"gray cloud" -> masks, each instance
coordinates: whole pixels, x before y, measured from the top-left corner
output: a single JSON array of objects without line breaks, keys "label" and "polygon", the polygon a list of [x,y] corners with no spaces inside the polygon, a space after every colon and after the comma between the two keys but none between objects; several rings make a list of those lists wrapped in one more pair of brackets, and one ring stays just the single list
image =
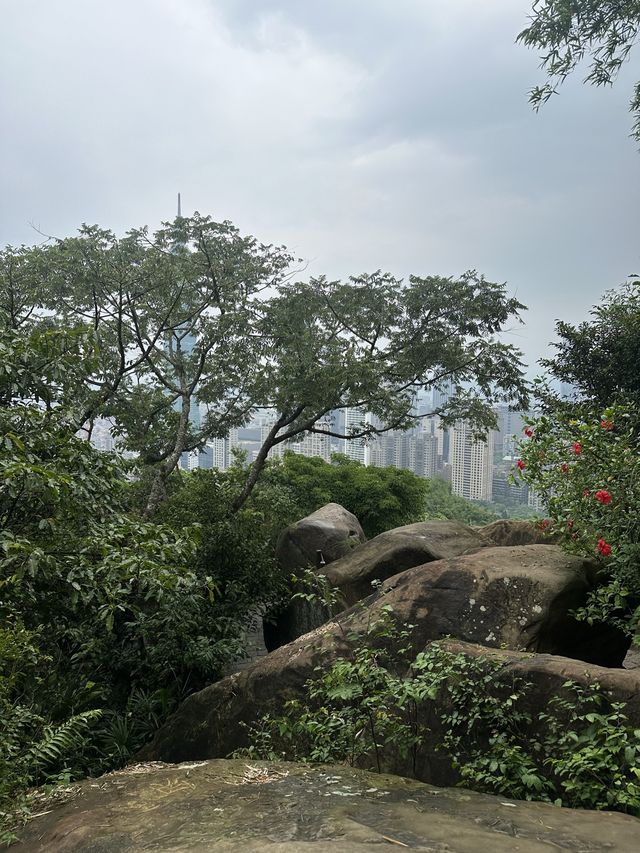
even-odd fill
[{"label": "gray cloud", "polygon": [[64,0],[25,0],[4,10],[0,43],[1,185],[0,236],[3,242],[33,242],[39,239],[30,222],[53,235],[70,235],[83,220],[122,230],[146,222],[152,226],[173,215],[176,191],[181,190],[186,207],[231,220],[262,239],[286,243],[309,261],[309,272],[342,276],[382,266],[398,274],[456,274],[472,266],[509,285],[530,308],[526,325],[512,334],[531,363],[543,353],[556,318],[580,320],[600,295],[639,267],[636,215],[640,158],[628,136],[630,121],[625,105],[639,67],[627,67],[614,90],[590,90],[573,81],[537,116],[530,111],[525,92],[539,77],[536,56],[513,43],[530,6],[525,0],[326,0],[322,4],[285,0]]}]

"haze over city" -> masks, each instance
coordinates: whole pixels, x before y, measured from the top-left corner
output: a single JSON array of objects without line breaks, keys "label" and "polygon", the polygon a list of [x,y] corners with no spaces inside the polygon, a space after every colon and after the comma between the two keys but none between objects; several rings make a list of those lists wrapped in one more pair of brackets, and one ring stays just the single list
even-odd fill
[{"label": "haze over city", "polygon": [[576,74],[537,115],[528,104],[527,91],[542,78],[537,54],[514,42],[528,20],[529,0],[430,2],[426,0],[330,0],[321,4],[276,0],[156,0],[48,3],[26,0],[5,6],[0,37],[0,107],[5,129],[0,145],[0,234],[3,244],[35,243],[45,234],[68,237],[83,221],[122,231],[172,218],[178,190],[186,213],[196,210],[233,223],[264,241],[287,245],[308,264],[305,275],[345,276],[382,268],[404,277],[409,273],[455,275],[475,267],[492,280],[503,281],[530,309],[508,338],[522,348],[533,374],[536,360],[545,353],[557,318],[578,322],[601,295],[640,268],[637,243],[638,154],[627,106],[639,64],[632,58],[611,90],[584,86]]}]

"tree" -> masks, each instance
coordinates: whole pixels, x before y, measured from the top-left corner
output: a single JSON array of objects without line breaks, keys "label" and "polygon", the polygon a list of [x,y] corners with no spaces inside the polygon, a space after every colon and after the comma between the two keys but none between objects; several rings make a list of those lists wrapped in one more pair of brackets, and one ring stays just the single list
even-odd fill
[{"label": "tree", "polygon": [[591,310],[592,319],[576,325],[561,321],[555,325],[560,340],[553,344],[557,355],[541,362],[555,378],[573,385],[581,402],[595,409],[602,409],[617,401],[626,402],[637,409],[640,405],[640,374],[637,369],[640,362],[640,282],[632,281],[623,287],[606,295],[602,303]]},{"label": "tree", "polygon": [[[73,415],[76,426],[90,432],[96,416],[113,416],[128,448],[140,454],[141,466],[154,466],[156,472],[145,514],[152,515],[160,502],[168,475],[174,470],[182,453],[198,447],[209,437],[225,434],[230,427],[243,423],[254,401],[251,393],[260,359],[260,341],[248,333],[254,321],[254,299],[267,288],[276,286],[293,259],[282,250],[260,245],[252,238],[244,238],[228,223],[217,224],[197,215],[190,220],[178,218],[173,225],[160,229],[151,240],[145,228],[131,232],[119,241],[110,231],[84,226],[76,238],[55,241],[51,246],[3,253],[3,303],[12,304],[18,272],[33,294],[35,282],[40,282],[40,295],[34,307],[52,311],[62,323],[89,326],[95,338],[97,359],[92,373],[76,395]],[[204,423],[199,422],[198,403],[211,404],[211,413]]]},{"label": "tree", "polygon": [[[23,312],[46,309],[68,326],[90,328],[96,344],[95,369],[75,396],[74,422],[90,431],[95,416],[113,417],[127,447],[139,454],[139,464],[155,470],[145,512],[151,518],[162,501],[167,480],[182,455],[246,422],[257,408],[272,411],[271,428],[232,505],[238,511],[252,493],[272,448],[307,432],[363,440],[387,430],[407,428],[415,422],[414,395],[420,389],[453,385],[456,393],[440,413],[448,423],[460,417],[472,419],[480,431],[494,425],[491,404],[507,399],[526,406],[526,388],[517,349],[500,341],[499,334],[524,306],[506,294],[506,288],[471,271],[457,278],[411,276],[406,283],[380,271],[341,282],[319,277],[306,282],[292,282],[292,256],[283,248],[261,245],[253,237],[244,237],[228,222],[218,223],[199,215],[180,217],[151,236],[146,229],[131,231],[122,239],[96,227],[83,227],[78,237],[56,241],[49,246],[3,252],[0,279],[2,304],[10,304],[17,274],[33,301]],[[363,410],[362,424],[341,433],[331,421],[331,413],[348,407]]]},{"label": "tree", "polygon": [[293,522],[330,502],[338,502],[357,517],[368,539],[387,530],[423,519],[426,480],[407,470],[401,470],[391,467],[366,467],[359,462],[343,455],[335,454],[330,464],[319,458],[309,458],[287,452],[282,460],[275,460],[266,468],[262,483],[277,485],[290,492],[298,510],[298,516],[288,521]]},{"label": "tree", "polygon": [[0,311],[0,778],[0,838],[6,799],[16,790],[67,770],[73,774],[113,767],[138,748],[183,694],[213,681],[237,654],[248,608],[228,615],[219,604],[216,583],[197,565],[197,531],[141,521],[126,512],[127,481],[115,455],[101,453],[75,434],[76,391],[96,369],[101,360],[92,331],[57,329],[49,322],[20,321]]},{"label": "tree", "polygon": [[[640,0],[534,0],[529,26],[519,34],[518,41],[541,52],[541,63],[548,76],[547,82],[534,88],[529,96],[536,110],[557,92],[557,88],[585,59],[590,63],[585,82],[598,86],[613,84],[622,66],[627,59],[640,31]],[[630,105],[634,118],[633,135],[640,140],[640,82],[635,86]]]},{"label": "tree", "polygon": [[556,328],[561,340],[555,343],[556,355],[541,362],[554,377],[575,387],[575,400],[561,400],[543,384],[539,393],[544,410],[521,445],[520,475],[542,497],[548,509],[550,528],[568,550],[591,557],[596,556],[603,562],[602,582],[580,614],[585,618],[621,625],[631,633],[640,634],[640,597],[638,509],[640,502],[639,477],[640,417],[640,379],[637,368],[640,358],[640,282],[633,280],[623,287],[607,294],[601,304],[592,308],[591,319],[577,325],[558,321]]},{"label": "tree", "polygon": [[521,444],[520,474],[544,500],[549,512],[548,529],[568,551],[598,559],[601,565],[600,584],[590,595],[586,606],[577,613],[583,619],[614,624],[640,639],[640,458],[636,407],[613,406],[605,409],[585,407],[579,416],[561,411],[552,411],[538,419],[530,430],[531,436]]},{"label": "tree", "polygon": [[453,494],[450,484],[439,478],[435,477],[426,481],[425,510],[425,518],[430,519],[438,519],[455,520],[472,525],[484,525],[496,520],[497,516],[485,505],[467,500],[460,496]]}]

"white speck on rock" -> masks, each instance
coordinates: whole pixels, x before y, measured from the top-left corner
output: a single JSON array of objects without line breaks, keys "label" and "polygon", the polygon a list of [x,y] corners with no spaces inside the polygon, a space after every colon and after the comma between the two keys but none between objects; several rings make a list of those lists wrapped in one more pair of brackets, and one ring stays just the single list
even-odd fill
[{"label": "white speck on rock", "polygon": [[537,614],[542,612],[542,607],[539,605],[534,605],[532,608],[532,612],[533,612]]}]

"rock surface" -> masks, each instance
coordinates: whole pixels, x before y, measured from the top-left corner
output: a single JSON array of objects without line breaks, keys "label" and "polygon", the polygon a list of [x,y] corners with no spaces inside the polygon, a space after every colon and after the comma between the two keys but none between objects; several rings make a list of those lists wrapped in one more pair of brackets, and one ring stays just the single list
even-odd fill
[{"label": "rock surface", "polygon": [[[486,547],[488,542],[461,522],[436,520],[411,524],[387,531],[351,550],[347,555],[330,562],[322,571],[332,586],[341,592],[344,607],[349,607],[372,594],[372,582],[383,581],[409,568],[430,562],[454,557]],[[266,647],[271,651],[294,640],[325,623],[331,614],[320,605],[296,600],[280,613],[273,626],[265,626]]]},{"label": "rock surface", "polygon": [[294,764],[235,761],[214,761],[196,765],[135,767],[81,784],[79,794],[71,801],[34,820],[23,830],[21,842],[11,849],[18,853],[123,853],[145,850],[168,851],[225,851],[301,853],[315,843],[317,850],[353,853],[407,848],[435,853],[545,853],[551,849],[588,853],[635,853],[640,847],[640,820],[619,813],[564,810],[544,803],[521,802],[462,790],[436,788],[409,780],[331,766],[315,768]]},{"label": "rock surface", "polygon": [[292,572],[300,568],[315,567],[317,551],[322,551],[325,563],[330,563],[340,558],[365,541],[365,536],[357,517],[337,503],[329,503],[308,516],[284,529],[278,538],[276,554],[279,564],[285,571]]},{"label": "rock surface", "polygon": [[553,541],[550,536],[529,521],[512,519],[500,519],[479,528],[475,531],[495,546],[506,546],[540,544],[548,544]]},{"label": "rock surface", "polygon": [[[496,675],[496,692],[508,696],[514,683],[528,683],[524,699],[517,707],[530,715],[532,723],[527,729],[527,739],[534,740],[545,734],[545,723],[538,722],[540,713],[549,712],[551,698],[564,696],[574,702],[576,696],[564,686],[569,680],[586,689],[597,683],[611,701],[625,703],[624,712],[631,726],[640,728],[640,671],[595,666],[573,659],[547,654],[535,654],[499,649],[490,649],[484,646],[451,640],[441,642],[442,649],[473,659],[490,657],[501,665]],[[420,713],[428,717],[432,739],[424,745],[417,757],[415,777],[441,784],[455,784],[459,778],[437,746],[442,739],[437,707],[434,715],[432,703],[425,703]],[[386,769],[395,771],[395,766],[389,764]],[[402,766],[402,772],[407,773],[407,768]]]},{"label": "rock surface", "polygon": [[325,573],[331,584],[340,590],[349,607],[372,593],[372,581],[383,581],[407,569],[430,562],[456,557],[485,547],[486,542],[469,527],[459,522],[434,520],[407,525],[387,531],[370,540],[326,568]]},{"label": "rock surface", "polygon": [[[325,565],[345,556],[366,541],[365,536],[357,517],[337,503],[329,503],[308,516],[284,529],[278,538],[276,554],[279,565],[288,576],[300,569],[317,568],[320,551]],[[264,621],[264,638],[267,649],[271,651],[290,642],[326,621],[330,614],[326,608],[318,604],[296,599],[278,613],[272,614]]]},{"label": "rock surface", "polygon": [[[567,555],[553,545],[536,545],[511,548],[486,548],[477,553],[414,567],[386,581],[377,593],[314,631],[273,652],[243,671],[228,677],[189,697],[141,753],[144,759],[175,761],[224,757],[247,742],[242,722],[251,724],[265,713],[280,714],[287,700],[304,696],[306,680],[315,676],[316,667],[330,665],[335,659],[351,654],[353,632],[365,633],[390,606],[399,625],[409,627],[411,646],[416,653],[432,641],[448,636],[497,648],[504,644],[515,650],[579,656],[599,662],[605,653],[622,661],[629,641],[615,633],[593,629],[568,617],[567,608],[581,603],[592,582],[593,567],[582,559]],[[577,672],[594,669],[576,661]],[[440,777],[427,776],[424,781],[440,782]],[[620,670],[627,677],[639,679],[628,671]]]}]

